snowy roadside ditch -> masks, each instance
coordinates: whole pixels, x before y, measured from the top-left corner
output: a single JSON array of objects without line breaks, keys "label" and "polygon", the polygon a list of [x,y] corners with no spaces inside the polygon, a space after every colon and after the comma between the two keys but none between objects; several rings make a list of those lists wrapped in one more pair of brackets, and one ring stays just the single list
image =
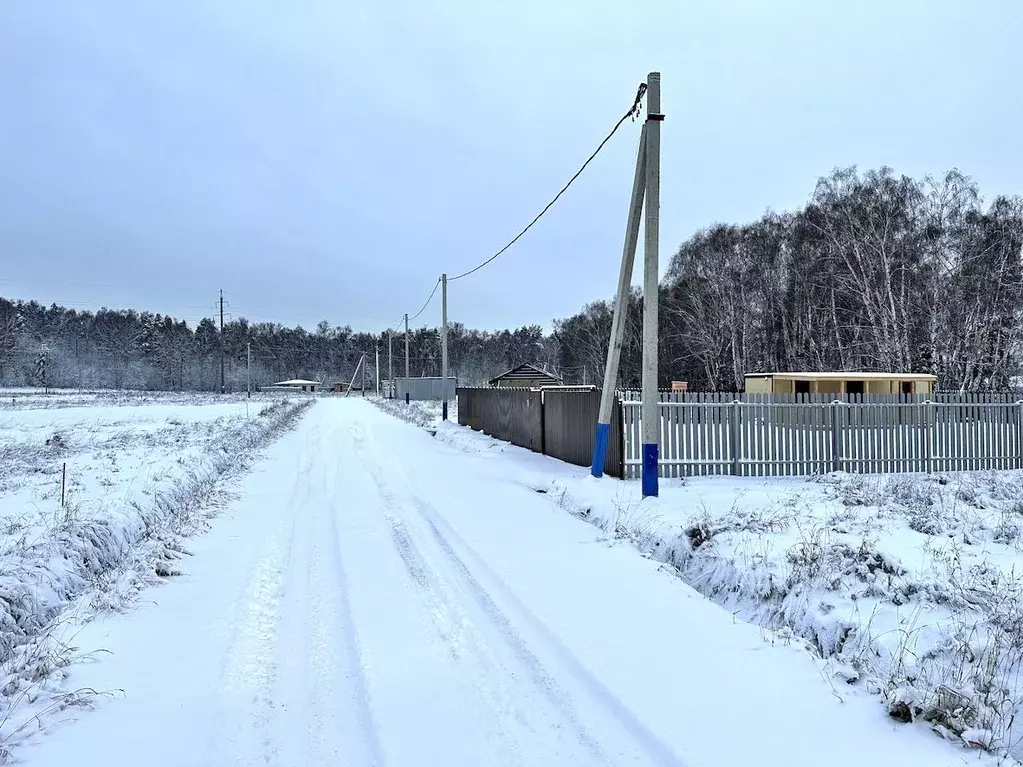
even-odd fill
[{"label": "snowy roadside ditch", "polygon": [[[187,554],[186,539],[203,529],[231,494],[232,482],[245,473],[263,450],[297,423],[312,401],[282,401],[254,404],[251,417],[242,417],[243,409],[225,416],[222,405],[205,409],[178,405],[169,418],[158,406],[159,418],[104,421],[101,409],[92,420],[63,425],[39,420],[47,415],[24,413],[0,426],[0,435],[7,438],[0,455],[0,712],[0,761],[10,757],[6,748],[41,725],[44,718],[70,706],[86,705],[104,690],[63,691],[64,668],[87,655],[74,646],[74,627],[98,612],[129,607],[143,588],[178,573],[177,561]],[[76,469],[65,474],[69,456]],[[62,503],[59,486],[65,485]]]},{"label": "snowy roadside ditch", "polygon": [[770,630],[772,640],[799,642],[823,660],[822,671],[838,697],[864,690],[880,697],[894,721],[923,723],[955,743],[1016,760],[1023,754],[1023,678],[1023,472],[970,472],[942,475],[833,475],[811,478],[746,478],[712,477],[662,481],[660,498],[641,500],[639,483],[592,479],[586,470],[537,455],[449,423],[438,430],[437,439],[485,459],[481,465],[545,495],[563,509],[597,526],[612,539],[628,540],[646,555],[670,567],[689,585],[743,619]]}]

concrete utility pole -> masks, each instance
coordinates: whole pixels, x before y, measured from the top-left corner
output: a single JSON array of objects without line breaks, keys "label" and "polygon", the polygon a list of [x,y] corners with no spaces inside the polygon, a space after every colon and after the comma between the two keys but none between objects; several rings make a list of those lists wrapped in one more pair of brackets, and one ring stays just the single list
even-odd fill
[{"label": "concrete utility pole", "polygon": [[375,349],[376,360],[375,369],[375,389],[378,396],[380,395],[380,369],[379,348],[378,345]]},{"label": "concrete utility pole", "polygon": [[388,334],[388,379],[389,383],[388,388],[388,398],[393,400],[394,396],[393,358],[392,344],[393,336],[393,331],[389,329]]},{"label": "concrete utility pole", "polygon": [[251,398],[251,343],[247,343],[247,353],[246,376],[246,384],[247,398]]},{"label": "concrete utility pole", "polygon": [[352,378],[345,390],[344,395],[347,399],[354,387],[355,381],[359,374],[360,370],[363,366],[365,359],[365,355],[362,355],[353,374]]},{"label": "concrete utility pole", "polygon": [[441,275],[442,291],[442,393],[443,400],[442,403],[442,420],[446,422],[448,418],[448,401],[447,394],[448,366],[448,337],[447,314],[447,273]]},{"label": "concrete utility pole", "polygon": [[610,431],[610,426],[627,314],[629,295],[633,273],[646,184],[646,131],[645,126],[641,131],[619,278],[613,313],[613,318],[596,431],[591,474],[595,477],[602,477]]},{"label": "concrete utility pole", "polygon": [[650,72],[647,82],[647,118],[644,126],[646,134],[646,190],[644,236],[644,282],[642,362],[642,496],[658,496],[659,427],[658,378],[658,318],[659,278],[658,274],[660,135],[662,116],[661,112],[660,72]]},{"label": "concrete utility pole", "polygon": [[404,319],[405,345],[405,376],[406,384],[405,401],[407,405],[409,402],[408,380],[410,375],[409,338],[408,315],[405,312]]},{"label": "concrete utility pole", "polygon": [[361,361],[362,372],[361,387],[361,392],[363,397],[367,396],[366,395],[366,375],[365,354],[363,354]]},{"label": "concrete utility pole", "polygon": [[222,394],[226,392],[225,383],[225,351],[224,328],[224,304],[223,291],[221,288],[219,302],[220,328],[220,390]]}]

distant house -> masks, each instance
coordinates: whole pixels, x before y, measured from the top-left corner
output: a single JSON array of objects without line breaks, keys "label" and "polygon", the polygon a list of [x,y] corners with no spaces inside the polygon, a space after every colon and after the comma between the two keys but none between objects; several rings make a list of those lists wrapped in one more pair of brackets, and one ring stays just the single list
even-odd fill
[{"label": "distant house", "polygon": [[934,375],[918,373],[849,372],[827,372],[755,373],[745,375],[745,389],[747,393],[774,394],[878,394],[929,395],[933,393],[936,379]]},{"label": "distant house", "polygon": [[522,364],[490,380],[488,384],[492,387],[511,388],[538,388],[542,386],[559,386],[563,385],[563,380],[557,376],[530,364]]},{"label": "distant house", "polygon": [[263,387],[263,391],[276,391],[307,392],[312,393],[322,386],[320,382],[302,379],[292,379],[285,381],[281,381],[265,387]]}]

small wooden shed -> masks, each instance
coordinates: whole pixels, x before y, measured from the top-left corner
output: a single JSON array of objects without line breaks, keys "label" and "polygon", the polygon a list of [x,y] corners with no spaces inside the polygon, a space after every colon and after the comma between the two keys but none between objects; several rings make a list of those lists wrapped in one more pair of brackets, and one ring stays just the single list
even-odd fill
[{"label": "small wooden shed", "polygon": [[936,380],[935,375],[919,373],[848,372],[797,372],[755,373],[745,375],[745,392],[756,394],[875,394],[924,395],[929,396],[933,393]]},{"label": "small wooden shed", "polygon": [[559,386],[563,384],[563,380],[557,376],[530,364],[522,364],[490,380],[488,384],[492,387],[517,388],[538,388],[542,386]]}]

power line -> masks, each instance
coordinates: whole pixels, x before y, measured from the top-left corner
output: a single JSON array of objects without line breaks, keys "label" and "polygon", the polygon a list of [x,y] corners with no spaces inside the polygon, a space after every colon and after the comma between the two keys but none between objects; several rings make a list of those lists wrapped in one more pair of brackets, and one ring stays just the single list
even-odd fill
[{"label": "power line", "polygon": [[638,113],[641,101],[646,91],[646,83],[641,83],[637,91],[633,104],[629,109],[619,120],[577,171],[531,222],[503,247],[493,255],[475,267],[459,275],[447,278],[450,281],[457,280],[470,275],[492,262],[510,248],[543,217],[546,213],[568,189],[609,141],[625,121]]},{"label": "power line", "polygon": [[[475,267],[456,276],[447,278],[448,282],[468,276],[489,264],[509,249],[537,223],[578,178],[614,135],[625,121],[638,113],[642,99],[646,90],[646,83],[641,83],[638,88],[633,102],[629,109],[616,123],[595,149],[568,181],[534,218],[530,223],[519,232],[516,236],[497,252]],[[419,311],[408,317],[408,322],[418,318],[428,306],[433,298],[441,281],[438,278],[427,301]]]},{"label": "power line", "polygon": [[438,279],[434,285],[432,292],[420,310],[407,318],[409,322],[419,317],[426,309],[432,300],[440,284],[440,279]]}]

